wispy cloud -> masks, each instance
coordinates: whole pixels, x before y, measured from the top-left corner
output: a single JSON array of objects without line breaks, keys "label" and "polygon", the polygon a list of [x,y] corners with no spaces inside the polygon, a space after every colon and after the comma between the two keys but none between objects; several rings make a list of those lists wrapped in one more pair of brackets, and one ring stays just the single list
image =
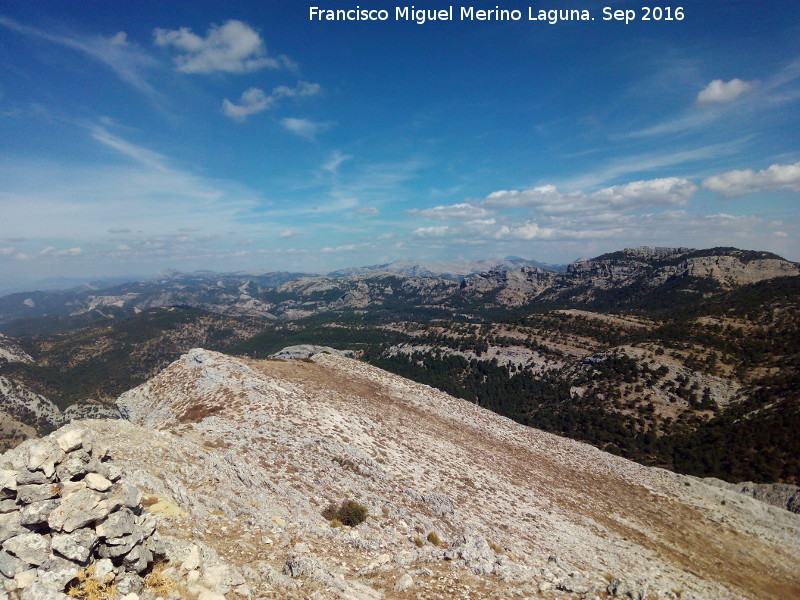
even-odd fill
[{"label": "wispy cloud", "polygon": [[74,50],[108,67],[123,81],[153,101],[161,101],[161,96],[147,80],[145,76],[146,71],[158,66],[158,62],[138,46],[128,42],[125,32],[120,32],[110,38],[95,36],[61,35],[52,33],[22,24],[12,19],[0,15],[0,26],[25,36],[39,39]]},{"label": "wispy cloud", "polygon": [[686,150],[678,150],[667,152],[621,156],[592,171],[567,179],[556,182],[560,187],[568,189],[583,189],[610,182],[634,174],[643,174],[667,167],[710,160],[735,154],[743,149],[750,139],[745,137],[718,144],[712,144]]},{"label": "wispy cloud", "polygon": [[290,118],[288,117],[281,120],[281,123],[285,129],[299,136],[313,141],[316,137],[317,133],[327,128],[329,125],[325,123],[317,122],[303,118]]},{"label": "wispy cloud", "polygon": [[322,165],[323,170],[333,173],[337,172],[340,166],[345,162],[353,158],[351,155],[342,154],[339,150],[332,152]]},{"label": "wispy cloud", "polygon": [[432,208],[424,209],[412,209],[405,211],[408,214],[424,218],[436,220],[471,220],[483,218],[490,216],[492,212],[486,208],[467,203],[459,203],[454,205],[444,206],[436,206]]},{"label": "wispy cloud", "polygon": [[762,82],[746,81],[736,78],[726,82],[721,79],[713,80],[697,94],[694,104],[690,105],[678,115],[651,126],[625,134],[624,138],[644,138],[666,135],[675,135],[711,127],[724,119],[734,119],[737,125],[741,123],[744,117],[770,110],[777,106],[800,100],[800,89],[794,84],[800,76],[800,57],[793,60],[775,73],[769,76]]},{"label": "wispy cloud", "polygon": [[[97,125],[88,130],[90,138],[111,151],[108,161],[81,166],[56,164],[42,161],[6,161],[0,165],[0,177],[5,183],[0,199],[3,210],[3,228],[16,232],[31,240],[49,239],[98,241],[107,236],[142,231],[154,234],[176,226],[216,234],[246,227],[241,222],[242,218],[264,200],[259,195],[237,183],[225,180],[206,178],[172,166],[168,158],[154,151],[128,141]],[[125,157],[128,161],[115,165],[114,157]]]}]

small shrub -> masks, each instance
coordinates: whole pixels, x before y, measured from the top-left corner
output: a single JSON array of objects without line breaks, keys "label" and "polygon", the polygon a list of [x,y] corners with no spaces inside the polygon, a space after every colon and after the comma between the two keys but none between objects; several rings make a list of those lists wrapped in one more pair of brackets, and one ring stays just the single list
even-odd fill
[{"label": "small shrub", "polygon": [[322,516],[330,521],[339,520],[344,526],[354,527],[364,522],[368,515],[368,509],[362,505],[352,500],[345,500],[338,506],[331,504],[323,510]]},{"label": "small shrub", "polygon": [[87,600],[109,600],[116,597],[116,586],[111,584],[114,576],[113,573],[107,574],[103,581],[94,577],[95,567],[96,566],[92,565],[78,573],[76,577],[69,585],[66,593],[69,597]]},{"label": "small shrub", "polygon": [[420,547],[424,546],[424,542],[419,536],[415,536],[413,540],[414,544],[418,547]]},{"label": "small shrub", "polygon": [[497,544],[493,542],[490,542],[489,545],[490,549],[497,554],[502,554],[505,552],[503,548]]},{"label": "small shrub", "polygon": [[330,526],[333,528],[337,528],[337,529],[345,527],[344,526],[344,525],[338,518],[334,518],[329,521]]},{"label": "small shrub", "polygon": [[351,500],[345,500],[339,508],[338,518],[343,524],[352,527],[354,527],[364,522],[368,515],[368,509],[356,502]]},{"label": "small shrub", "polygon": [[439,546],[443,543],[439,535],[434,530],[427,535],[427,541],[435,546]]},{"label": "small shrub", "polygon": [[325,519],[330,521],[334,520],[338,520],[338,507],[334,504],[329,504],[321,513]]},{"label": "small shrub", "polygon": [[157,561],[153,564],[151,572],[144,577],[145,589],[157,596],[167,596],[178,589],[178,584],[176,580],[165,575],[165,571],[167,568],[167,563],[163,561]]}]

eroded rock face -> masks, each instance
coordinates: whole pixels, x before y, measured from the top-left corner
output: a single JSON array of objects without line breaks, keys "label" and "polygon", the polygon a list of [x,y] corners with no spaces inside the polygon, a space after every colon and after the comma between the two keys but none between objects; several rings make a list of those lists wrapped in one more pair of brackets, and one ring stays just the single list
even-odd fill
[{"label": "eroded rock face", "polygon": [[42,439],[30,440],[0,457],[0,484],[3,504],[0,516],[0,569],[3,593],[10,592],[12,598],[61,598],[71,581],[104,558],[103,574],[108,580],[143,587],[141,573],[151,565],[156,554],[161,553],[153,516],[144,512],[139,491],[125,482],[120,470],[110,462],[107,448],[94,443],[93,436],[87,429],[70,426]]}]

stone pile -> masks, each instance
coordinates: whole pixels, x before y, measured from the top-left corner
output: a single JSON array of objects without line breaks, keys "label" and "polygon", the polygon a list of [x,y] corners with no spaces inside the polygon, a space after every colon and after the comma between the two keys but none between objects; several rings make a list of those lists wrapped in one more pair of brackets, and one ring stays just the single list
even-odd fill
[{"label": "stone pile", "polygon": [[89,576],[108,586],[115,585],[117,595],[134,597],[143,587],[142,573],[151,565],[158,547],[155,517],[143,511],[141,491],[124,481],[121,470],[111,462],[107,447],[95,442],[91,433],[77,426],[59,430],[47,438],[29,440],[0,457],[0,582],[0,600],[9,599],[31,600],[68,598],[65,593],[81,579]]}]

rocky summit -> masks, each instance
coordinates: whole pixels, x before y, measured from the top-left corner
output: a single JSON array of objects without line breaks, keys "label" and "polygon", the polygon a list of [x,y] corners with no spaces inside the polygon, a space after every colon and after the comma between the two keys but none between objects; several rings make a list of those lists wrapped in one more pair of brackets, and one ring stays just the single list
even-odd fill
[{"label": "rocky summit", "polygon": [[[467,402],[329,351],[299,360],[238,359],[196,348],[146,383],[122,395],[117,402],[124,420],[83,420],[64,427],[44,439],[29,441],[2,456],[2,594],[24,600],[62,597],[226,600],[271,598],[358,599],[606,599],[780,599],[800,597],[800,516],[734,490],[663,470],[645,467],[576,442],[523,426]],[[90,583],[106,595],[89,596]]]}]

